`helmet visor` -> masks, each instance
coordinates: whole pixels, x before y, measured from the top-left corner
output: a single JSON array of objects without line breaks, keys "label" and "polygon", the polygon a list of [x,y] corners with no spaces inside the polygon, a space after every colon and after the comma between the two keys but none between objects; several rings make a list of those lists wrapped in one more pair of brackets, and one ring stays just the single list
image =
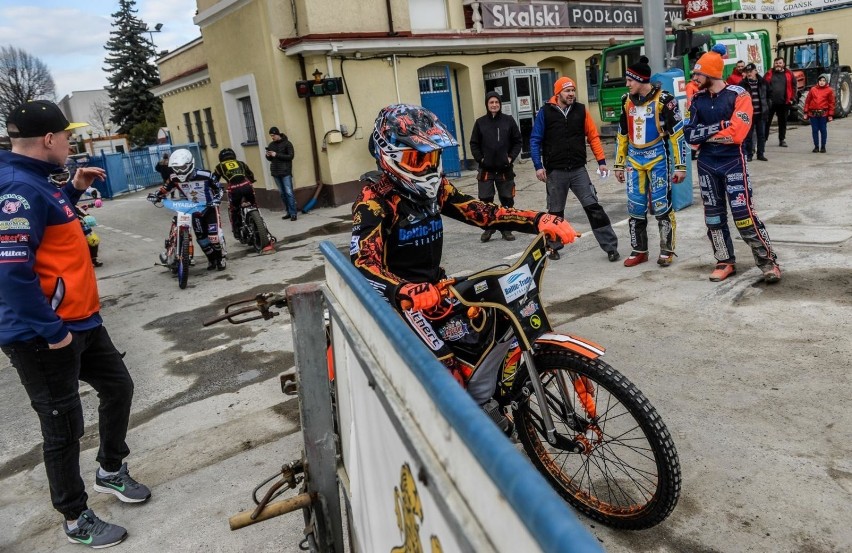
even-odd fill
[{"label": "helmet visor", "polygon": [[421,176],[428,173],[436,171],[440,162],[441,150],[434,150],[427,152],[422,152],[412,149],[407,149],[402,152],[402,156],[399,165],[402,169],[416,176]]}]

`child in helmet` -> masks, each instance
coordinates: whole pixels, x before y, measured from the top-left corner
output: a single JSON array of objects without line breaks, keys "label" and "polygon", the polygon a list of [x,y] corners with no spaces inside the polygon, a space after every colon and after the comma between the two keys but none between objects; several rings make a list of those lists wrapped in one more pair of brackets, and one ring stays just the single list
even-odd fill
[{"label": "child in helmet", "polygon": [[175,189],[182,197],[196,203],[206,204],[206,209],[192,214],[193,229],[198,243],[208,260],[207,270],[224,270],[226,266],[222,245],[219,239],[219,228],[218,205],[223,192],[209,171],[195,169],[194,157],[188,149],[176,149],[169,158],[169,166],[172,172],[169,181],[158,190],[157,196],[160,200]]},{"label": "child in helmet", "polygon": [[[75,204],[74,210],[80,223],[89,248],[90,256],[94,267],[100,267],[104,264],[98,260],[99,238],[97,234],[93,231],[93,227],[97,225],[96,221],[94,217],[85,213],[85,211]],[[62,170],[54,171],[49,177],[50,181],[59,188],[63,187],[72,176],[67,165]]]},{"label": "child in helmet", "polygon": [[229,211],[234,237],[239,240],[240,235],[241,219],[240,206],[243,200],[247,201],[253,205],[257,205],[252,184],[256,181],[253,173],[246,163],[237,159],[235,152],[230,148],[223,148],[218,155],[219,162],[214,169],[213,178],[218,182],[224,179],[227,186]]},{"label": "child in helmet", "polygon": [[[437,308],[443,299],[435,285],[445,274],[441,266],[443,234],[442,214],[485,230],[526,232],[533,234],[544,231],[551,239],[559,238],[563,243],[571,243],[577,235],[572,227],[560,217],[542,212],[520,210],[483,202],[460,192],[442,174],[441,155],[444,148],[458,146],[456,140],[432,112],[420,106],[400,104],[383,108],[377,117],[369,144],[370,153],[376,158],[382,176],[374,182],[367,182],[353,205],[353,226],[349,255],[355,266],[388,302],[401,312],[405,321],[447,367],[461,384],[465,385],[473,369],[454,356],[440,336],[450,317],[442,316],[429,320],[421,312]],[[413,306],[411,310],[402,310],[400,300],[409,300]],[[473,398],[483,403],[491,397]]]}]

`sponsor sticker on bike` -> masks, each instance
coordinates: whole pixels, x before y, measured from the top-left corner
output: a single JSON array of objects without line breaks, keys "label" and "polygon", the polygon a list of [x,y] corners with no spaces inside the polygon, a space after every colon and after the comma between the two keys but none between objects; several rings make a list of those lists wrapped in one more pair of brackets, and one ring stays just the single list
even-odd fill
[{"label": "sponsor sticker on bike", "polygon": [[511,302],[525,295],[527,292],[536,288],[536,286],[528,266],[524,265],[518,269],[500,278],[499,282],[506,302]]},{"label": "sponsor sticker on bike", "polygon": [[475,283],[474,288],[474,293],[479,294],[483,293],[488,290],[488,286],[487,282],[483,281]]},{"label": "sponsor sticker on bike", "polygon": [[439,333],[442,339],[446,341],[455,341],[459,340],[468,334],[468,327],[462,320],[454,319],[440,329]]},{"label": "sponsor sticker on bike", "polygon": [[538,304],[534,301],[530,301],[521,309],[520,313],[522,317],[528,317],[532,315],[537,312],[539,308]]}]

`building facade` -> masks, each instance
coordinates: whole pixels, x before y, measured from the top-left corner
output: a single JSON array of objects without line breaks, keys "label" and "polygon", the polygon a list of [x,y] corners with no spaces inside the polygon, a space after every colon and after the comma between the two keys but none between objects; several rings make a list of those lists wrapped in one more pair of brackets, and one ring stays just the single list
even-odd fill
[{"label": "building facade", "polygon": [[[454,133],[460,145],[456,152],[445,152],[445,170],[452,174],[470,166],[469,136],[475,119],[485,113],[484,97],[488,90],[500,90],[505,110],[515,116],[527,138],[534,113],[552,94],[552,83],[560,76],[569,76],[577,83],[578,99],[598,118],[595,87],[601,48],[642,36],[641,2],[474,2],[464,0],[200,0],[194,22],[200,27],[201,37],[158,59],[162,84],[153,90],[162,99],[173,143],[198,142],[210,167],[216,163],[218,150],[228,146],[255,171],[260,205],[282,207],[264,155],[270,126],[278,127],[295,146],[294,181],[299,206],[317,194],[321,203],[341,204],[351,201],[358,188],[357,177],[376,167],[368,152],[368,141],[378,109],[394,102],[421,104],[433,110]],[[342,77],[342,94],[299,98],[296,82]],[[724,26],[771,28],[770,35],[776,35],[781,24],[774,20],[730,20]],[[664,2],[667,24],[684,15],[680,1]]]}]

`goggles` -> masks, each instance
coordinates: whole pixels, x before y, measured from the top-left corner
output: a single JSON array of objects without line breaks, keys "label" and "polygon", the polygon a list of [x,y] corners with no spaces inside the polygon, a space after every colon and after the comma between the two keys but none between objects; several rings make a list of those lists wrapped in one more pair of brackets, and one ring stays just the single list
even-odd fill
[{"label": "goggles", "polygon": [[66,170],[59,172],[51,173],[49,176],[49,181],[56,186],[60,187],[66,184],[70,178],[70,171]]},{"label": "goggles", "polygon": [[422,152],[412,149],[407,149],[402,152],[401,160],[397,163],[402,169],[416,176],[419,176],[436,170],[440,161],[441,150],[434,150],[427,152]]}]

